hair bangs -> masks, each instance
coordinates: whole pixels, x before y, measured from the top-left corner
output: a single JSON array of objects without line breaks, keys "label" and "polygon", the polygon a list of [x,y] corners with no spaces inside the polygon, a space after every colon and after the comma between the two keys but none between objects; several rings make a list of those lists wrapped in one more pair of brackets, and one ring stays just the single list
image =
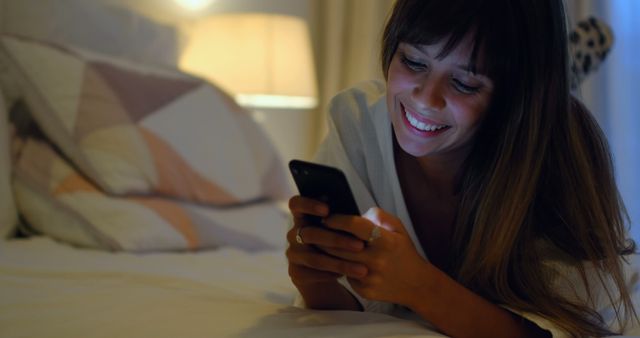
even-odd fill
[{"label": "hair bangs", "polygon": [[446,39],[444,45],[436,57],[440,60],[450,54],[467,36],[471,34],[472,53],[468,64],[470,72],[485,71],[484,65],[478,65],[478,58],[482,44],[481,25],[479,21],[482,16],[476,15],[480,9],[479,1],[468,2],[464,0],[442,1],[430,1],[425,5],[417,3],[425,0],[408,1],[404,9],[405,13],[399,14],[406,19],[400,25],[397,35],[397,41],[418,45],[430,45],[438,43]]}]

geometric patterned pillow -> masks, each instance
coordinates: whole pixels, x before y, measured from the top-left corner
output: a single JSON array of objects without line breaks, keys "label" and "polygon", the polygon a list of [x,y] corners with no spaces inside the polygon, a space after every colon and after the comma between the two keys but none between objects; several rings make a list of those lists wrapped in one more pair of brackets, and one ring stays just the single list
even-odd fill
[{"label": "geometric patterned pillow", "polygon": [[260,199],[286,199],[290,194],[287,177],[274,147],[262,129],[253,120],[248,112],[237,105],[226,93],[204,81],[174,69],[145,66],[70,47],[5,35],[0,38],[0,56],[9,67],[21,88],[23,99],[27,104],[35,121],[48,137],[84,176],[106,193],[116,195],[160,196],[212,205],[232,205]]},{"label": "geometric patterned pillow", "polygon": [[33,139],[27,139],[14,169],[14,188],[18,209],[33,229],[50,237],[77,246],[116,251],[149,252],[194,250],[224,246],[232,246],[250,251],[284,248],[284,241],[288,220],[286,213],[273,201],[268,201],[233,207],[209,207],[159,197],[139,196],[115,197],[104,193],[74,169],[47,143]]}]

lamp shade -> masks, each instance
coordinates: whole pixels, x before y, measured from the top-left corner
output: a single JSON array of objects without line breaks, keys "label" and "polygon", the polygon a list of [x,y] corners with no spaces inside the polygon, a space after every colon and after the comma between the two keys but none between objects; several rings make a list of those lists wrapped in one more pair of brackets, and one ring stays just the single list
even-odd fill
[{"label": "lamp shade", "polygon": [[268,14],[221,14],[206,18],[197,23],[180,61],[180,65],[184,70],[209,79],[234,94],[239,104],[252,107],[313,108],[317,103],[317,90],[310,38],[306,23],[300,18],[291,16]]},{"label": "lamp shade", "polygon": [[173,0],[177,3],[184,8],[189,9],[187,10],[197,11],[201,10],[209,6],[214,0]]}]

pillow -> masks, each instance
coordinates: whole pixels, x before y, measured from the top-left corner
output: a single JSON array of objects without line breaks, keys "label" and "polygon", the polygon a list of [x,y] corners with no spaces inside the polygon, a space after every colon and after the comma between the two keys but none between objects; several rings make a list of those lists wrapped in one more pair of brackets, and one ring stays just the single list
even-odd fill
[{"label": "pillow", "polygon": [[[21,36],[25,36],[61,44],[67,44],[121,58],[150,64],[176,67],[183,37],[175,25],[162,24],[128,9],[98,1],[74,0],[34,0],[6,1],[0,0],[0,32]],[[6,76],[5,66],[0,58],[0,84],[4,90],[6,106],[11,107],[17,98],[15,85],[10,77]]]},{"label": "pillow", "polygon": [[0,43],[0,52],[20,86],[22,95],[30,109],[33,118],[47,136],[80,171],[102,190],[113,195],[153,195],[212,205],[231,205],[265,198],[284,199],[290,195],[289,186],[282,163],[275,149],[261,128],[254,122],[249,113],[241,108],[224,92],[202,80],[173,69],[151,67],[75,48],[10,36],[2,36]]},{"label": "pillow", "polygon": [[614,42],[614,36],[611,28],[608,24],[593,17],[589,17],[579,21],[569,35],[569,47],[571,59],[570,70],[571,68],[571,87],[574,91],[589,74],[594,72],[604,60],[608,54]]},{"label": "pillow", "polygon": [[12,232],[17,221],[17,217],[10,183],[11,168],[10,164],[9,147],[9,141],[8,114],[4,102],[4,98],[0,90],[0,239],[5,238]]},{"label": "pillow", "polygon": [[251,251],[281,248],[285,247],[285,236],[288,218],[285,212],[273,202],[263,202],[229,208],[211,208],[163,198],[142,196],[118,197],[106,195],[74,169],[48,144],[42,141],[31,138],[26,140],[15,167],[14,186],[18,208],[32,228],[51,237],[77,246],[118,251],[130,251],[137,252],[191,250],[229,245]]}]

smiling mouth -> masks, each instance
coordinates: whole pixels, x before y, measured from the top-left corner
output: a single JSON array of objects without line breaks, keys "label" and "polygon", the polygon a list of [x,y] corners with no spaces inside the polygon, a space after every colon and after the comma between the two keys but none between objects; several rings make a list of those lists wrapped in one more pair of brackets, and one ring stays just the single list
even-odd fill
[{"label": "smiling mouth", "polygon": [[412,113],[407,110],[404,105],[400,104],[403,112],[407,123],[417,131],[425,133],[433,133],[443,131],[451,127],[447,125],[435,123],[435,121],[427,121],[417,118],[415,113]]}]

